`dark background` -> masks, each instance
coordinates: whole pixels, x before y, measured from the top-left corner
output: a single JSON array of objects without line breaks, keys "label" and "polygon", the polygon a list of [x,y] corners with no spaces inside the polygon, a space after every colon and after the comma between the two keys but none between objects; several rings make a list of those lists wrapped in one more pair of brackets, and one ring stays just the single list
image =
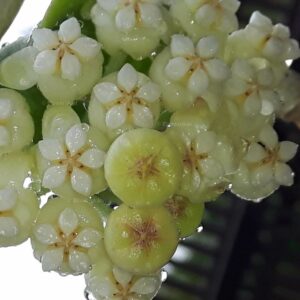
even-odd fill
[{"label": "dark background", "polygon": [[[188,238],[182,242],[171,262],[166,268],[168,278],[156,299],[167,300],[300,300],[300,151],[290,164],[296,173],[295,184],[290,188],[282,188],[261,203],[256,204],[241,200],[228,193],[213,203],[208,204],[203,223],[203,231]],[[258,10],[267,15],[276,23],[280,22],[290,27],[293,37],[300,41],[300,0],[244,0],[239,11],[239,18],[242,26],[248,21],[249,17],[254,10]],[[300,131],[294,124],[277,121],[275,126],[281,140],[290,140],[300,144]],[[300,59],[291,66],[300,73]]]}]

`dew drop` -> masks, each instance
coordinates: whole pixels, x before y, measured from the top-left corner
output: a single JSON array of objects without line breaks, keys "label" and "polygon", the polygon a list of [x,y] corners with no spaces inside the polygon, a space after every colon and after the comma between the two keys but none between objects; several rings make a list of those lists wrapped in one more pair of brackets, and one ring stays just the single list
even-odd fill
[{"label": "dew drop", "polygon": [[196,231],[199,233],[201,233],[203,230],[203,226],[199,226]]}]

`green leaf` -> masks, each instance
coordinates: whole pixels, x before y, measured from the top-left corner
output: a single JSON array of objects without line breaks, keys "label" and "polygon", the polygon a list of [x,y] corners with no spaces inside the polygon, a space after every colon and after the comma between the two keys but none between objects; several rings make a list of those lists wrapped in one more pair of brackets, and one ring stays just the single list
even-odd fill
[{"label": "green leaf", "polygon": [[162,131],[166,130],[167,126],[169,125],[172,114],[172,113],[166,110],[163,110],[160,115],[156,125],[155,128],[157,130]]},{"label": "green leaf", "polygon": [[23,2],[23,0],[0,0],[0,38],[1,38],[8,28],[17,14]]}]

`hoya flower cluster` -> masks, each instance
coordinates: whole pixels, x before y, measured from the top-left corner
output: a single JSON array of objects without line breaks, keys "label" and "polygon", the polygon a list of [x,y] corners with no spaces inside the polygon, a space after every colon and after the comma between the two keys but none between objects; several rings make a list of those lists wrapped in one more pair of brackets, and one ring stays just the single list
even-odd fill
[{"label": "hoya flower cluster", "polygon": [[[294,84],[296,76],[286,62],[300,57],[299,43],[290,37],[289,29],[281,24],[273,24],[269,18],[256,11],[245,28],[239,28],[236,13],[240,5],[238,0],[176,0],[170,1],[148,0],[97,0],[92,7],[84,5],[74,14],[78,17],[66,18],[56,26],[40,27],[34,30],[27,46],[11,54],[0,62],[0,173],[6,175],[0,177],[0,247],[17,245],[30,238],[34,255],[39,260],[44,271],[54,271],[63,275],[85,275],[87,290],[97,300],[122,299],[153,299],[162,284],[161,270],[173,255],[181,238],[194,234],[203,216],[205,202],[215,200],[227,190],[246,200],[257,202],[268,196],[281,186],[292,186],[294,174],[288,163],[297,153],[297,145],[289,141],[280,141],[273,127],[275,119],[295,107],[300,93],[299,88]],[[57,4],[54,0],[42,23],[47,24],[47,18],[53,18]],[[45,205],[40,204],[42,198],[48,198]]]}]

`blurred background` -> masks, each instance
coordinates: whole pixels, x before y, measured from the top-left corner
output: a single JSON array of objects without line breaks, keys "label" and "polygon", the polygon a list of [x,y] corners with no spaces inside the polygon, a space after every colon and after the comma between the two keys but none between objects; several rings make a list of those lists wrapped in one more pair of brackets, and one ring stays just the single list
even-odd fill
[{"label": "blurred background", "polygon": [[[282,188],[261,203],[256,204],[241,200],[230,194],[226,194],[215,202],[207,204],[201,233],[193,235],[182,242],[170,263],[167,267],[168,277],[156,299],[163,300],[283,300],[300,300],[300,151],[297,156],[291,161],[291,165],[296,174],[295,183],[291,188]],[[300,0],[241,0],[242,4],[238,14],[242,26],[248,21],[251,14],[254,10],[258,10],[270,17],[275,23],[280,22],[290,27],[293,37],[300,41]],[[300,144],[300,131],[295,124],[282,121],[278,121],[275,126],[281,140],[287,139]],[[300,73],[300,59],[292,67]],[[300,119],[300,110],[297,118]]]}]

